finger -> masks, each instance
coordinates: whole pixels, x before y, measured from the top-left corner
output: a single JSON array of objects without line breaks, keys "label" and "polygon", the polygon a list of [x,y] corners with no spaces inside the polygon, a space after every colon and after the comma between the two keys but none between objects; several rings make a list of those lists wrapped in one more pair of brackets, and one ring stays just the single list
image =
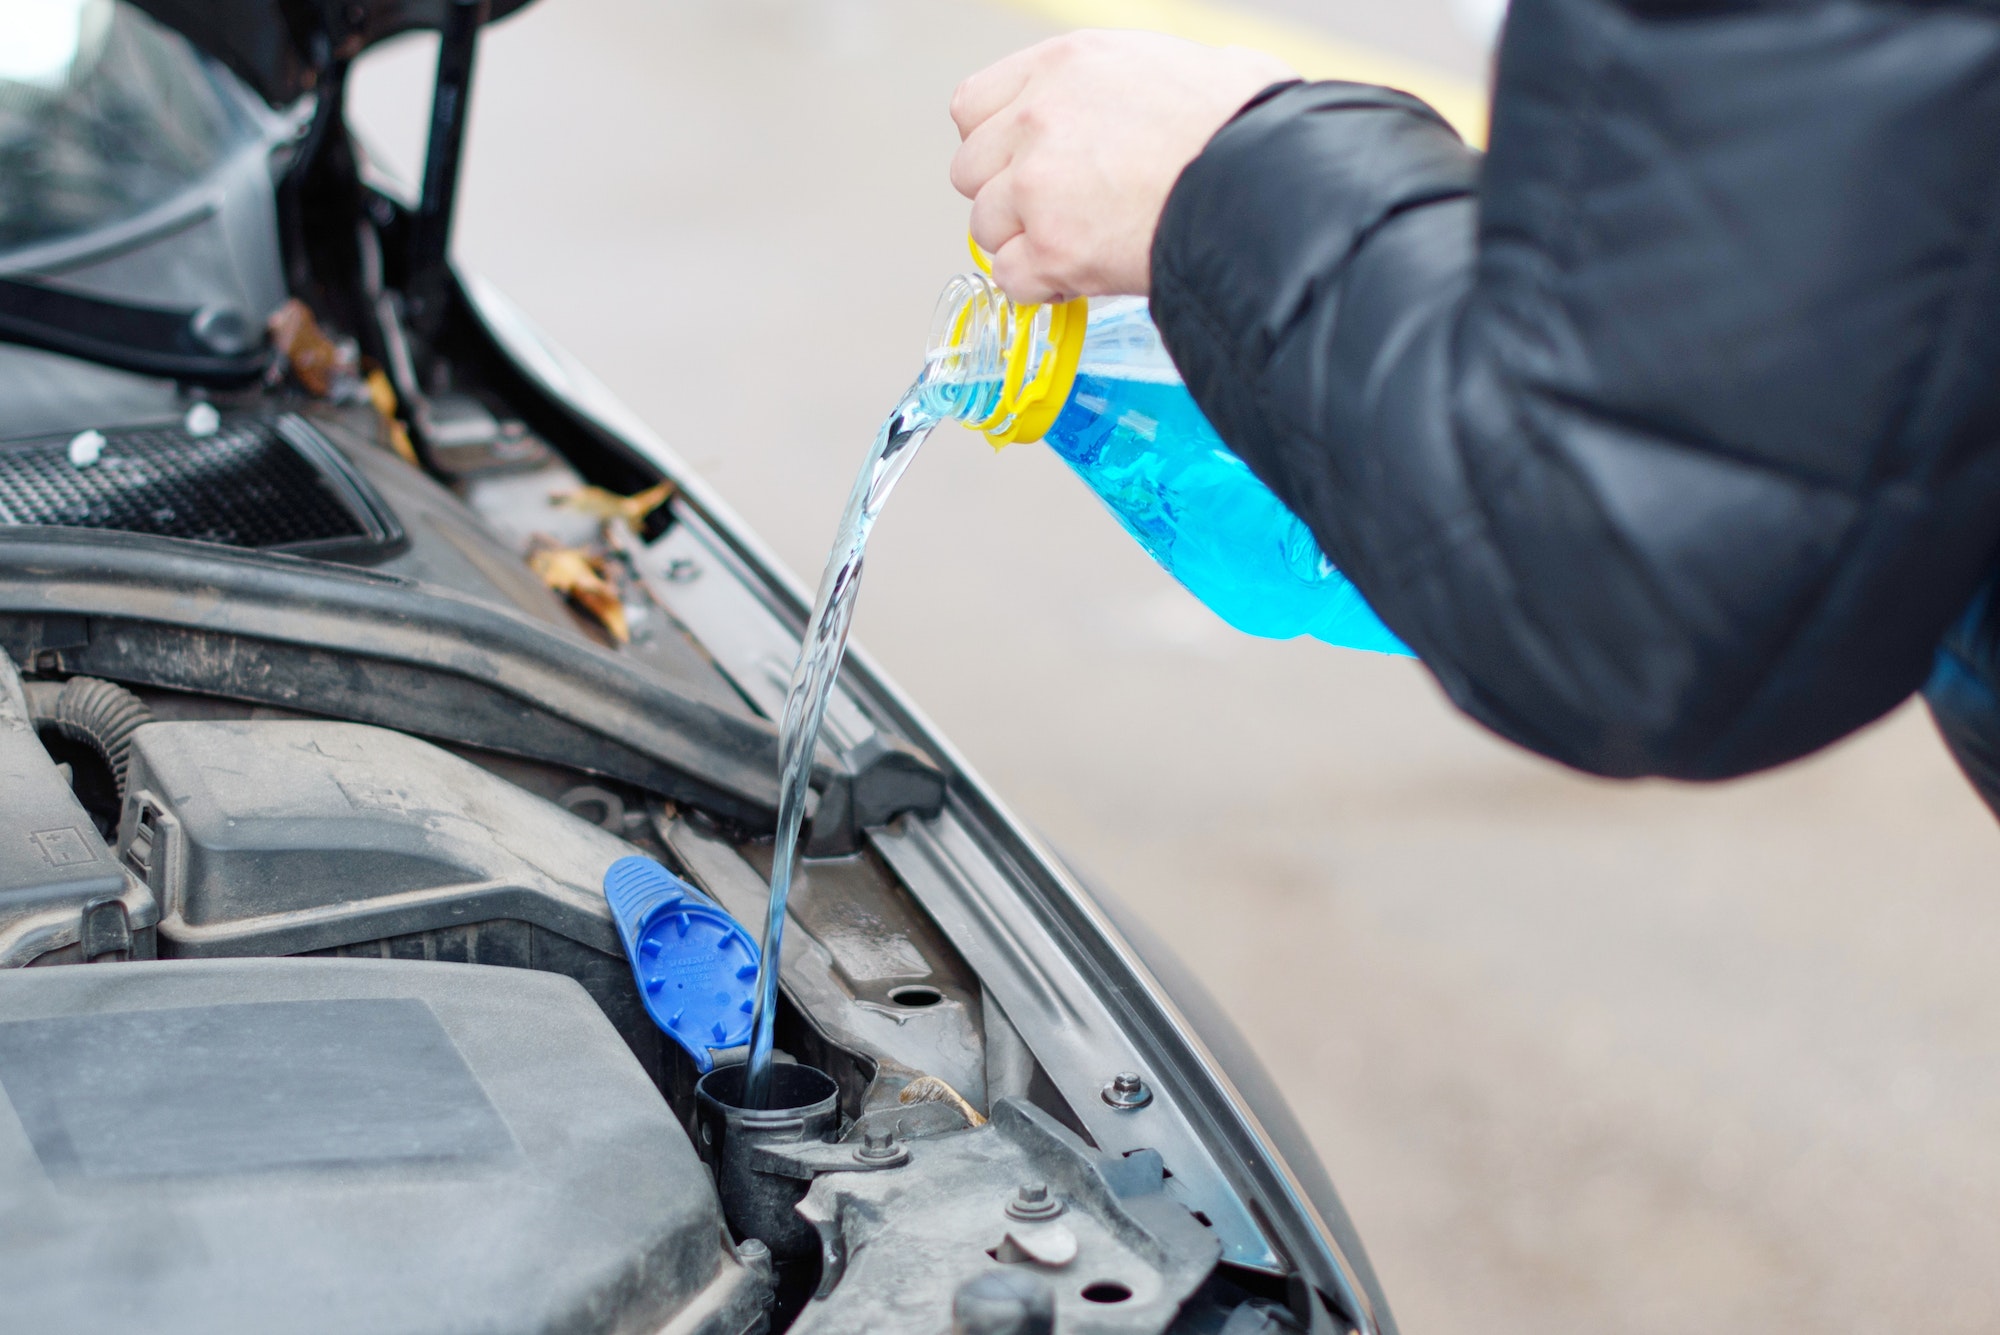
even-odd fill
[{"label": "finger", "polygon": [[997,255],[1002,248],[1023,233],[1024,225],[1019,213],[1012,186],[1011,173],[1003,172],[987,184],[973,201],[970,220],[970,231],[973,239],[989,256]]},{"label": "finger", "polygon": [[952,97],[949,111],[962,139],[1014,100],[1024,88],[1044,58],[1045,42],[1017,52],[967,78],[959,84]]},{"label": "finger", "polygon": [[1062,300],[1065,293],[1043,270],[1031,239],[1024,234],[1018,234],[992,254],[992,275],[995,281],[1012,301],[1021,305],[1047,303]]},{"label": "finger", "polygon": [[950,181],[954,188],[968,199],[976,198],[983,188],[1011,164],[1018,139],[1018,120],[1010,115],[1002,114],[986,121],[968,136],[954,155],[950,167]]}]

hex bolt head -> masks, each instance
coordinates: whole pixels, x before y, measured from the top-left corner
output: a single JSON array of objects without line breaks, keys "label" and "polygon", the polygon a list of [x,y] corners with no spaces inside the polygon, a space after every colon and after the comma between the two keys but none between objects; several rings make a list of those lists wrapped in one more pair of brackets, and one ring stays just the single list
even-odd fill
[{"label": "hex bolt head", "polygon": [[1046,1183],[1032,1183],[1020,1186],[1015,1195],[1005,1206],[1005,1213],[1012,1218],[1024,1221],[1037,1221],[1052,1218],[1062,1213],[1066,1206],[1052,1195]]},{"label": "hex bolt head", "polygon": [[1107,1105],[1120,1110],[1133,1110],[1145,1107],[1152,1101],[1153,1093],[1137,1072],[1120,1072],[1103,1088],[1102,1097]]},{"label": "hex bolt head", "polygon": [[871,1130],[864,1133],[864,1144],[855,1152],[857,1157],[863,1160],[877,1161],[895,1157],[900,1153],[892,1128],[878,1131]]},{"label": "hex bolt head", "polygon": [[769,1246],[760,1239],[749,1237],[736,1244],[735,1250],[738,1261],[755,1277],[765,1290],[760,1300],[762,1306],[771,1307],[775,1295],[772,1290],[775,1274],[775,1261]]},{"label": "hex bolt head", "polygon": [[190,321],[189,331],[200,344],[210,352],[224,356],[236,356],[250,349],[261,335],[262,330],[254,329],[243,313],[233,308],[211,305],[199,309]]}]

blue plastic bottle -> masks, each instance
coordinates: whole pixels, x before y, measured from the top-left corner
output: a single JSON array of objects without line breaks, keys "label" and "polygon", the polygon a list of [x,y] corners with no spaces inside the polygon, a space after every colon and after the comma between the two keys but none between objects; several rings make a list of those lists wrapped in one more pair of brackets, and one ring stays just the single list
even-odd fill
[{"label": "blue plastic bottle", "polygon": [[1269,638],[1311,636],[1337,646],[1401,655],[1411,652],[1377,617],[1356,588],[1325,558],[1312,534],[1219,438],[1189,394],[1167,354],[1142,299],[1114,298],[1044,310],[1015,308],[980,274],[955,278],[942,298],[926,371],[932,407],[984,430],[999,443],[1044,438],[1150,555],[1208,607],[1240,631]]}]

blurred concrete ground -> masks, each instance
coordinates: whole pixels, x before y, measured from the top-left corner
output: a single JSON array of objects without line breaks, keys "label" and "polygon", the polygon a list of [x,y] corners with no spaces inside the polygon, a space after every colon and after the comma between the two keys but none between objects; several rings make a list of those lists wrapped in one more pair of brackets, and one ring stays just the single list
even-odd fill
[{"label": "blurred concrete ground", "polygon": [[[2000,1330],[2000,839],[1915,709],[1783,773],[1712,789],[1588,782],[1502,746],[1457,718],[1414,665],[1231,634],[1154,569],[1047,453],[1021,446],[1000,456],[955,428],[931,442],[882,524],[860,613],[860,639],[1016,806],[1158,927],[1226,1004],[1289,1094],[1345,1194],[1407,1333]],[[1046,22],[976,0],[549,0],[492,32],[484,53],[458,247],[680,447],[800,573],[816,574],[859,453],[915,367],[936,288],[963,260],[964,206],[946,185],[948,91],[964,72],[1050,31]],[[1268,9],[1476,76],[1483,58],[1437,0],[1257,0]],[[375,56],[360,82],[362,124],[413,178],[429,74],[419,43]]]}]

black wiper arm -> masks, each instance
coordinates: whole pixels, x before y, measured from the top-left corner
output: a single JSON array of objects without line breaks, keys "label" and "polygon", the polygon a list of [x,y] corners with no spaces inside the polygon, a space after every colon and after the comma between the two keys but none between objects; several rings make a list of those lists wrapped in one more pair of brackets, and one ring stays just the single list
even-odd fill
[{"label": "black wiper arm", "polygon": [[222,385],[245,382],[260,377],[271,359],[260,330],[249,324],[241,313],[224,307],[176,309],[126,304],[36,281],[0,277],[0,340],[73,356],[125,370],[193,382]]}]

